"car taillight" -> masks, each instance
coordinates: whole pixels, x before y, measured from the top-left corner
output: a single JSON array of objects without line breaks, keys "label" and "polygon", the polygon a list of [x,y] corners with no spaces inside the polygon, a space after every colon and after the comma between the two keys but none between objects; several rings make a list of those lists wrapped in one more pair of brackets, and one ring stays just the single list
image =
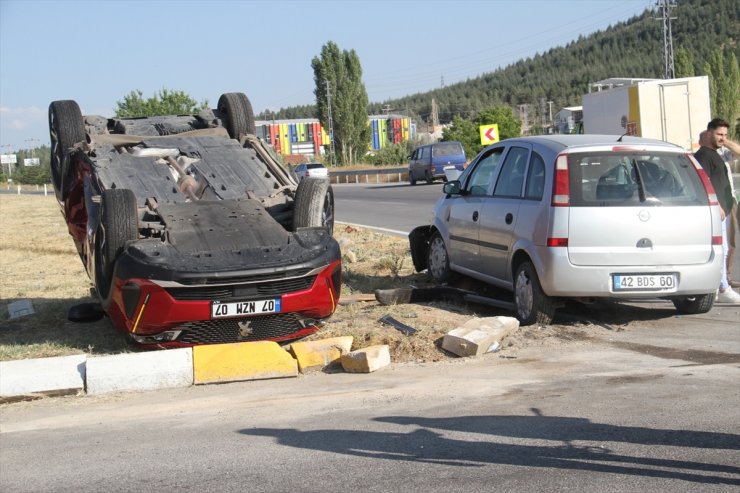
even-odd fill
[{"label": "car taillight", "polygon": [[[694,157],[690,154],[686,154],[686,155],[692,163],[698,174],[706,192],[708,196],[709,204],[711,206],[715,205],[719,205],[718,199],[715,191],[708,176],[703,168]],[[721,237],[719,243],[721,246]]]},{"label": "car taillight", "polygon": [[547,246],[550,247],[567,247],[568,245],[568,238],[558,238],[550,237],[552,238],[547,238]]},{"label": "car taillight", "polygon": [[556,157],[555,174],[553,182],[553,187],[552,206],[569,206],[569,183],[568,160],[567,155],[561,154]]},{"label": "car taillight", "polygon": [[720,235],[716,236],[712,236],[712,245],[715,246],[722,246],[723,242],[722,241],[722,236]]}]

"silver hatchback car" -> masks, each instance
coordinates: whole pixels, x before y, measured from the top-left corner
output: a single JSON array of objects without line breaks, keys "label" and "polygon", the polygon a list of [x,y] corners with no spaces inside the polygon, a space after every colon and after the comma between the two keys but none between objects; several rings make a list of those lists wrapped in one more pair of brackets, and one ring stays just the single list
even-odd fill
[{"label": "silver hatchback car", "polygon": [[432,225],[417,227],[409,235],[412,256],[417,272],[426,269],[434,280],[445,283],[460,273],[513,292],[517,315],[522,325],[550,323],[560,299],[604,297],[626,299],[662,298],[671,299],[679,312],[701,314],[712,309],[723,259],[720,213],[716,195],[703,169],[685,149],[662,141],[605,135],[557,135],[509,139],[485,148],[458,179],[444,184],[443,194],[435,204]]}]

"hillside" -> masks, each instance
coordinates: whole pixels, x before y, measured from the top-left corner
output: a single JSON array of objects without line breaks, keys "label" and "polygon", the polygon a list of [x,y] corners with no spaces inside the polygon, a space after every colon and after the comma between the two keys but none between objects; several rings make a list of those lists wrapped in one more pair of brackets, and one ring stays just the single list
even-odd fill
[{"label": "hillside", "polygon": [[[456,115],[466,118],[474,116],[481,109],[502,103],[514,106],[528,103],[529,119],[535,119],[545,106],[543,101],[553,101],[554,108],[581,104],[581,96],[588,91],[589,83],[612,77],[661,78],[663,71],[663,40],[662,23],[655,20],[656,12],[647,9],[643,14],[586,37],[581,37],[565,46],[553,48],[543,53],[469,80],[424,93],[418,93],[397,99],[370,103],[369,114],[380,114],[384,105],[405,109],[405,113],[421,122],[429,121],[432,97],[437,101],[440,122],[448,122]],[[674,53],[682,47],[693,55],[695,72],[700,74],[710,52],[719,46],[732,51],[740,58],[740,3],[736,0],[678,0],[671,14],[677,18],[672,23]],[[313,117],[313,105],[281,109],[277,118]]]}]

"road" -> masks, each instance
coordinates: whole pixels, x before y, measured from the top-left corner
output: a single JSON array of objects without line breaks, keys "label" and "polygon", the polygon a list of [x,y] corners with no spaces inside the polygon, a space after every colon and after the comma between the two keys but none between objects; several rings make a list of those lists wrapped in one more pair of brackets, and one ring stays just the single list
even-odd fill
[{"label": "road", "polygon": [[676,317],[668,303],[631,305],[636,322],[617,327],[570,325],[562,345],[547,340],[515,350],[441,363],[395,365],[372,374],[316,373],[290,379],[235,383],[108,396],[52,398],[0,407],[0,483],[3,491],[110,491],[332,492],[337,491],[391,492],[590,491],[737,491],[740,486],[740,387],[740,308],[719,306],[706,316]]},{"label": "road", "polygon": [[393,234],[404,236],[416,226],[430,224],[432,217],[432,208],[436,200],[441,194],[442,182],[436,182],[431,185],[425,183],[412,186],[406,182],[375,185],[376,184],[342,184],[333,186],[336,204],[336,220],[340,221],[387,231]]}]

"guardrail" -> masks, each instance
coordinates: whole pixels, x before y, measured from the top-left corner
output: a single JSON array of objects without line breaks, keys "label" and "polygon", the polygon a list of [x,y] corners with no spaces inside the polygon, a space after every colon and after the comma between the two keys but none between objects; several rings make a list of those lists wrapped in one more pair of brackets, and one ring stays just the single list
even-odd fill
[{"label": "guardrail", "polygon": [[332,184],[354,183],[386,183],[403,182],[408,181],[408,168],[403,167],[397,168],[385,168],[341,171],[341,170],[330,169],[329,172],[330,179]]}]

